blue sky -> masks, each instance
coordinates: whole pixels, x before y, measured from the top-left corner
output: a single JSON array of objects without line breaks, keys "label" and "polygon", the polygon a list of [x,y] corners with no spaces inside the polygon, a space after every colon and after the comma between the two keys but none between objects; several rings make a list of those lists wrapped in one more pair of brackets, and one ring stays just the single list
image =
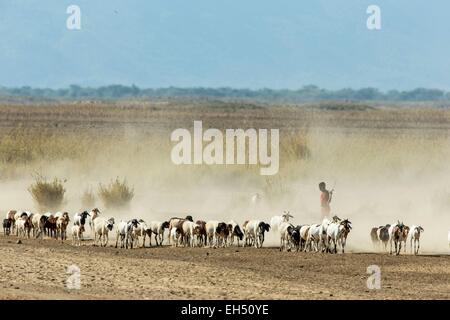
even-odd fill
[{"label": "blue sky", "polygon": [[[127,0],[43,0],[0,0],[0,86],[66,87],[71,84],[86,86],[98,86],[112,84],[136,85],[142,87],[195,86],[250,88],[298,88],[310,83],[330,89],[372,87],[407,90],[419,87],[450,89],[450,22],[448,18],[450,1],[396,0],[385,1],[375,0],[313,0],[309,1],[289,0],[226,0]],[[367,8],[371,3],[381,7],[382,30],[370,31],[366,28]],[[66,28],[67,8],[71,3],[81,7],[81,30],[71,31]]]}]

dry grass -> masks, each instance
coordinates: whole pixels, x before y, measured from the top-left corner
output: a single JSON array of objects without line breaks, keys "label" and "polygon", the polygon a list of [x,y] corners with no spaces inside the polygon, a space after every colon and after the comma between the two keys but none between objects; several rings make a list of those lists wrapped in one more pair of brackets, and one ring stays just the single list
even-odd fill
[{"label": "dry grass", "polygon": [[47,181],[47,179],[36,173],[35,178],[35,182],[29,187],[29,191],[32,197],[40,211],[53,211],[60,210],[64,204],[65,200],[64,196],[66,191],[63,184],[63,181],[57,178],[54,178],[53,181]]},{"label": "dry grass", "polygon": [[118,177],[113,181],[112,181],[106,186],[99,184],[99,188],[98,193],[100,198],[103,202],[106,208],[120,208],[127,207],[130,203],[134,196],[134,191],[132,187],[128,186],[127,181],[124,179],[122,182]]},{"label": "dry grass", "polygon": [[[448,134],[450,127],[450,109],[427,108],[423,105],[371,106],[356,109],[353,104],[339,103],[335,109],[332,102],[317,104],[295,105],[272,105],[255,103],[256,107],[248,108],[241,102],[174,100],[161,101],[118,101],[109,103],[99,102],[72,102],[26,105],[0,105],[0,180],[24,175],[58,161],[71,161],[77,163],[77,168],[83,172],[94,170],[104,172],[103,177],[116,175],[107,168],[113,168],[128,179],[131,172],[147,172],[156,181],[162,177],[171,180],[187,179],[193,181],[204,175],[220,177],[229,175],[246,176],[259,180],[261,186],[276,192],[293,176],[299,177],[313,173],[320,163],[321,172],[336,170],[361,174],[388,167],[407,166],[415,160],[415,165],[429,167],[436,162],[436,167],[447,156]],[[258,176],[258,167],[248,166],[210,167],[206,166],[174,167],[169,157],[172,144],[169,139],[171,131],[177,128],[192,128],[194,120],[202,120],[205,128],[280,128],[280,174],[283,178],[272,178],[270,183]],[[430,163],[429,153],[435,155]]]}]

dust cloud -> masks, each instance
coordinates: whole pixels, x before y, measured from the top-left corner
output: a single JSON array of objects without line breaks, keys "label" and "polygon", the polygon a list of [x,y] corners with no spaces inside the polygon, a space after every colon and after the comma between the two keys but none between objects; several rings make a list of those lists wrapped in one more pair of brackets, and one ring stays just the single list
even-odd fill
[{"label": "dust cloud", "polygon": [[[129,208],[118,210],[107,210],[99,200],[97,204],[105,216],[113,216],[117,219],[141,218],[147,221],[156,220],[163,221],[175,216],[192,215],[195,220],[219,220],[227,222],[233,219],[241,224],[246,220],[259,219],[269,222],[271,217],[288,209],[294,217],[293,225],[319,223],[320,215],[318,182],[325,181],[329,189],[334,188],[335,192],[331,205],[333,215],[350,219],[353,225],[348,241],[349,251],[374,251],[369,234],[372,227],[403,221],[407,225],[421,225],[425,230],[421,240],[421,253],[449,254],[447,236],[450,226],[450,168],[446,165],[450,155],[450,141],[445,137],[427,137],[420,133],[404,135],[394,134],[353,133],[340,130],[329,132],[322,130],[308,130],[307,142],[310,157],[293,160],[280,157],[281,172],[276,176],[268,178],[258,174],[258,169],[239,166],[176,166],[170,162],[170,149],[169,130],[157,132],[158,138],[149,143],[147,137],[134,129],[126,128],[124,138],[116,144],[110,145],[83,160],[66,160],[25,167],[17,178],[1,181],[0,208],[3,213],[10,209],[29,210],[36,212],[36,208],[27,189],[32,182],[32,172],[39,171],[48,177],[65,178],[66,202],[64,209],[72,213],[82,209],[80,199],[83,192],[89,188],[96,192],[99,183],[107,183],[116,177],[124,177],[134,188],[135,196]],[[277,233],[269,232],[267,245],[278,245]],[[262,197],[255,202],[251,199],[258,192]]]}]

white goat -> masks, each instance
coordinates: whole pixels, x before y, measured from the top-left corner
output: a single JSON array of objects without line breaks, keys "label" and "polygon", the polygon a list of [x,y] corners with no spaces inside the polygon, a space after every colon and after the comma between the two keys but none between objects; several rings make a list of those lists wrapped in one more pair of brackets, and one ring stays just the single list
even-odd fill
[{"label": "white goat", "polygon": [[40,236],[43,236],[44,232],[44,228],[47,217],[43,215],[39,214],[34,214],[31,221],[33,228],[33,236],[37,238]]},{"label": "white goat", "polygon": [[218,226],[219,222],[214,220],[212,221],[208,221],[205,226],[207,235],[207,242],[210,247],[213,246],[215,246],[217,243],[217,239],[216,230]]},{"label": "white goat", "polygon": [[[411,253],[415,252],[413,253],[416,255],[419,253],[421,233],[425,231],[424,230],[421,226],[417,226],[413,225],[410,230],[409,233],[410,242],[411,248]],[[413,249],[413,241],[414,243],[414,252]],[[416,246],[417,244],[417,248]]]},{"label": "white goat", "polygon": [[273,216],[270,221],[270,226],[271,226],[273,231],[278,231],[279,227],[282,222],[289,222],[289,219],[294,217],[288,212],[290,211],[284,211],[282,215]]},{"label": "white goat", "polygon": [[320,231],[321,224],[312,224],[307,231],[308,234],[304,250],[306,252],[309,246],[310,250],[319,251]]},{"label": "white goat", "polygon": [[182,234],[183,238],[182,241],[184,246],[188,246],[193,247],[195,246],[195,240],[194,236],[196,231],[199,227],[199,225],[193,222],[187,220],[183,222],[182,227]]},{"label": "white goat", "polygon": [[84,232],[84,226],[80,225],[75,225],[73,226],[72,227],[72,245],[77,246],[81,246],[82,233]]},{"label": "white goat", "polygon": [[306,246],[308,238],[308,234],[310,227],[310,225],[302,225],[300,228],[300,250],[305,250],[306,252]]},{"label": "white goat", "polygon": [[115,248],[117,248],[119,239],[120,239],[121,243],[121,248],[129,249],[128,248],[129,243],[131,247],[132,250],[133,246],[133,228],[136,228],[139,224],[138,220],[137,219],[133,219],[127,222],[123,220],[119,222],[117,232],[116,243]]},{"label": "white goat", "polygon": [[23,211],[16,211],[14,214],[14,230],[16,234],[16,236],[19,236],[19,232],[17,226],[17,222],[21,219],[26,219],[28,216],[27,212]]},{"label": "white goat", "polygon": [[94,234],[94,246],[98,245],[97,244],[97,235],[98,237],[98,241],[100,242],[100,246],[106,247],[108,243],[109,237],[109,232],[112,231],[115,222],[113,217],[107,220],[105,218],[101,217],[96,217],[93,222]]},{"label": "white goat", "polygon": [[322,251],[326,250],[327,246],[328,248],[327,237],[327,230],[329,226],[332,222],[326,218],[324,218],[319,228],[319,246],[320,246]]},{"label": "white goat", "polygon": [[251,203],[254,205],[260,202],[262,198],[262,197],[259,193],[255,193],[251,198]]},{"label": "white goat", "polygon": [[450,246],[450,230],[448,234],[448,238],[449,248]]},{"label": "white goat", "polygon": [[[328,226],[327,231],[326,252],[332,252],[337,253],[337,246],[341,244],[342,252],[343,253],[345,252],[345,248],[347,236],[351,229],[351,222],[347,219],[343,220],[345,221],[339,222],[333,222]],[[334,246],[333,250],[329,247],[332,245]]]},{"label": "white goat", "polygon": [[246,223],[244,228],[244,232],[246,236],[246,244],[244,245],[251,245],[252,242],[256,248],[258,248],[262,247],[264,240],[264,236],[265,232],[270,230],[270,225],[262,221],[258,220],[251,220]]},{"label": "white goat", "polygon": [[99,217],[101,212],[100,211],[98,208],[93,208],[88,215],[91,218],[87,219],[89,220],[89,224],[91,232],[91,235],[94,239],[95,237],[95,227],[94,222],[97,217]]},{"label": "white goat", "polygon": [[27,234],[26,229],[26,223],[25,225],[26,220],[21,218],[19,218],[16,222],[16,232],[18,237],[26,237]]},{"label": "white goat", "polygon": [[287,231],[290,226],[292,226],[293,225],[288,222],[287,222],[284,221],[279,224],[278,223],[277,229],[279,233],[280,239],[280,251],[286,250],[288,249],[289,239],[289,235]]}]

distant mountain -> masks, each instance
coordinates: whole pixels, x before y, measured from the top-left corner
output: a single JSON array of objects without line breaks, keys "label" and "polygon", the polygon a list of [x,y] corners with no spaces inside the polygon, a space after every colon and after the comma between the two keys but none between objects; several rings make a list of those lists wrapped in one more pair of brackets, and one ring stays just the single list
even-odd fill
[{"label": "distant mountain", "polygon": [[231,98],[283,102],[301,102],[330,100],[345,101],[450,101],[450,92],[434,89],[419,88],[409,91],[392,90],[383,92],[375,88],[328,90],[312,85],[306,86],[297,90],[290,90],[286,89],[280,90],[266,88],[257,90],[229,88],[204,88],[200,87],[190,88],[179,88],[175,87],[142,89],[136,86],[113,85],[95,88],[73,85],[64,89],[34,88],[29,87],[11,88],[0,88],[0,97],[4,99],[9,98],[72,99],[107,99],[140,98],[148,97],[153,98]]}]

